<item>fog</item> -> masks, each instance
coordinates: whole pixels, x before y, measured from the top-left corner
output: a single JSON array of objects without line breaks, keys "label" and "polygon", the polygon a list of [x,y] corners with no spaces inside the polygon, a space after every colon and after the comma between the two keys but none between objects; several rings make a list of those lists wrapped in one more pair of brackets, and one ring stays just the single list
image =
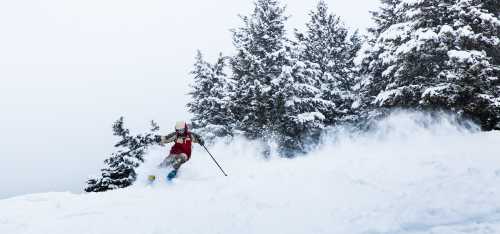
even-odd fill
[{"label": "fog", "polygon": [[[121,115],[126,116],[126,124],[136,131],[143,131],[151,119],[157,120],[164,131],[168,131],[176,120],[190,118],[185,106],[189,98],[187,94],[191,78],[189,74],[196,50],[201,49],[209,59],[214,59],[219,51],[231,55],[232,47],[230,29],[241,25],[237,14],[249,14],[252,9],[252,1],[210,0],[165,1],[97,0],[75,1],[53,0],[0,1],[0,185],[0,198],[26,193],[52,191],[80,191],[88,175],[97,173],[104,159],[113,151],[112,146],[115,140],[111,134],[111,123]],[[378,1],[347,1],[336,0],[328,2],[332,11],[343,17],[350,27],[364,29],[369,23],[368,11],[376,7]],[[292,17],[289,21],[289,32],[293,28],[302,28],[308,13],[316,4],[311,1],[292,0],[285,2]]]}]

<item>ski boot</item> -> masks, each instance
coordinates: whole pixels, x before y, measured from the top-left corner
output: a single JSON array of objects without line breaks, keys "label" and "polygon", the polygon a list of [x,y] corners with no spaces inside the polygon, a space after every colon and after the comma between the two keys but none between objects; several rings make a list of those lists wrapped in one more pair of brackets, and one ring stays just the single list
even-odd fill
[{"label": "ski boot", "polygon": [[177,169],[176,171],[175,169],[171,171],[167,176],[167,180],[170,181],[174,178],[175,178],[177,174]]}]

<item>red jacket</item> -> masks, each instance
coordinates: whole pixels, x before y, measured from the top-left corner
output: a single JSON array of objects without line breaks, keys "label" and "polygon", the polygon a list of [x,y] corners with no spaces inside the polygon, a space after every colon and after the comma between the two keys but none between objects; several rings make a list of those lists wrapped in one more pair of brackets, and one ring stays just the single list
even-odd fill
[{"label": "red jacket", "polygon": [[188,157],[188,161],[191,156],[192,148],[192,143],[200,143],[202,138],[198,135],[194,133],[187,131],[186,133],[182,134],[178,134],[175,132],[170,134],[166,136],[161,136],[161,140],[160,143],[163,144],[172,142],[176,143],[171,147],[170,154],[180,154],[182,153],[187,155]]},{"label": "red jacket", "polygon": [[183,153],[187,155],[189,160],[191,156],[192,148],[193,137],[191,133],[188,132],[180,136],[178,133],[174,142],[175,142],[170,151],[170,154],[179,154]]}]

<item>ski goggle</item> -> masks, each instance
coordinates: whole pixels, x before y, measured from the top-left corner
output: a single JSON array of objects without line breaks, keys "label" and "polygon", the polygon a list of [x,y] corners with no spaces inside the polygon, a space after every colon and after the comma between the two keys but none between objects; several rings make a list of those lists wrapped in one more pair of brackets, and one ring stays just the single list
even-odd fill
[{"label": "ski goggle", "polygon": [[185,132],[185,128],[179,128],[181,129],[176,129],[176,132],[179,133],[184,133]]}]

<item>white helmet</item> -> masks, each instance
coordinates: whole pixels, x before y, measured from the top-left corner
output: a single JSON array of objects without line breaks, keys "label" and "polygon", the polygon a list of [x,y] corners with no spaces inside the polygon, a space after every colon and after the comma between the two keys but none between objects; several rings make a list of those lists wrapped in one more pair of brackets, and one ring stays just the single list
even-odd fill
[{"label": "white helmet", "polygon": [[187,123],[183,121],[178,121],[177,123],[176,121],[175,127],[175,131],[178,133],[185,133],[187,130]]}]

